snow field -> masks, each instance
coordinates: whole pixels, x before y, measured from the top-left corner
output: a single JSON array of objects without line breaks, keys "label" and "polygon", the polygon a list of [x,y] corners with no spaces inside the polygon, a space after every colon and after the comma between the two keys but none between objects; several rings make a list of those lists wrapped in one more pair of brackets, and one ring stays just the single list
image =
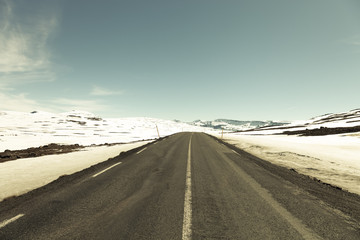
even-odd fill
[{"label": "snow field", "polygon": [[[279,135],[253,135],[231,134],[224,134],[224,141],[235,145],[241,149],[260,158],[285,167],[294,169],[298,172],[318,179],[322,181],[342,188],[349,191],[360,195],[360,139],[357,134],[343,135],[334,135],[310,137],[306,137]],[[221,137],[218,133],[216,136]]]}]

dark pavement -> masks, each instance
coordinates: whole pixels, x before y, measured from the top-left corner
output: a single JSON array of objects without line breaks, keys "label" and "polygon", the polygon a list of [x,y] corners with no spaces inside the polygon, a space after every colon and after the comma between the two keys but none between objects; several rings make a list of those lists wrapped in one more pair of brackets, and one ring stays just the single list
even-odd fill
[{"label": "dark pavement", "polygon": [[[190,239],[183,235],[183,226],[191,233],[191,239],[360,239],[360,197],[318,182],[290,170],[275,166],[234,148],[230,148],[212,137],[202,133],[179,133],[126,154],[121,155],[104,163],[70,176],[66,176],[38,190],[20,197],[7,200],[0,203],[0,239],[165,239]],[[191,200],[185,203],[187,165],[189,161],[191,167],[190,186]],[[189,226],[184,222],[184,207],[187,203],[191,212]],[[191,149],[189,145],[191,138]]]}]

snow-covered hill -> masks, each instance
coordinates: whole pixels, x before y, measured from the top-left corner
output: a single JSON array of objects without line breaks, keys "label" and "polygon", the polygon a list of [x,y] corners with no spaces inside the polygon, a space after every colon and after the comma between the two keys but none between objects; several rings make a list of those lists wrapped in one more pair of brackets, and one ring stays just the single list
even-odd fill
[{"label": "snow-covered hill", "polygon": [[328,114],[313,118],[306,122],[305,125],[318,126],[320,125],[324,127],[350,127],[360,125],[360,109],[355,109],[350,111],[341,113],[336,113]]},{"label": "snow-covered hill", "polygon": [[95,144],[128,142],[146,139],[153,139],[158,137],[156,126],[158,129],[161,137],[178,132],[185,131],[192,131],[213,132],[222,129],[229,131],[249,131],[248,134],[269,134],[299,131],[323,128],[332,128],[360,126],[360,108],[347,112],[332,114],[327,114],[304,121],[287,122],[269,121],[244,121],[223,119],[219,119],[212,121],[204,121],[198,120],[191,123],[183,123],[179,121],[173,121],[142,117],[134,118],[113,118],[103,119],[89,112],[75,111],[58,114],[43,112],[35,112],[29,113],[6,111],[0,111],[0,152],[6,149],[14,150],[30,147],[36,147],[50,143],[90,145]]},{"label": "snow-covered hill", "polygon": [[85,145],[111,143],[122,143],[136,141],[146,139],[153,139],[158,137],[157,128],[158,128],[160,136],[164,136],[183,131],[210,131],[208,129],[179,122],[173,121],[142,117],[132,118],[113,118],[103,119],[89,112],[75,111],[58,114],[43,112],[35,112],[29,113],[6,111],[0,112],[0,152],[6,149],[13,150],[44,145],[51,143],[66,144],[76,144]]},{"label": "snow-covered hill", "polygon": [[146,139],[153,139],[158,137],[157,126],[160,136],[164,136],[183,131],[219,132],[221,128],[227,131],[246,131],[245,134],[277,134],[292,131],[302,131],[308,129],[349,127],[360,126],[360,109],[356,109],[348,112],[324,115],[305,121],[286,122],[272,121],[244,121],[224,119],[219,119],[212,121],[204,121],[198,120],[191,123],[185,123],[178,121],[173,121],[142,117],[132,118],[108,118],[104,119],[88,112],[78,111],[57,114],[35,111],[31,113],[4,111],[0,111],[0,152],[7,149],[11,150],[24,149],[30,147],[37,147],[51,143],[88,145],[110,143],[122,143],[136,141]]}]

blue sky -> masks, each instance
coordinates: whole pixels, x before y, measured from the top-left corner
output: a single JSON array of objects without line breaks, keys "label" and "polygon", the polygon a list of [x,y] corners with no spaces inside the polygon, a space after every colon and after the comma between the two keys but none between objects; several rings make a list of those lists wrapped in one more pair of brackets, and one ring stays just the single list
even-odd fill
[{"label": "blue sky", "polygon": [[150,0],[93,1],[71,0],[50,1],[46,0],[0,0],[0,110],[66,112],[74,109],[89,111],[104,117],[121,117],[142,116],[185,120],[227,118],[245,120],[282,120],[305,119],[326,113],[346,111],[360,107],[360,2],[356,0],[271,0],[223,0]]}]

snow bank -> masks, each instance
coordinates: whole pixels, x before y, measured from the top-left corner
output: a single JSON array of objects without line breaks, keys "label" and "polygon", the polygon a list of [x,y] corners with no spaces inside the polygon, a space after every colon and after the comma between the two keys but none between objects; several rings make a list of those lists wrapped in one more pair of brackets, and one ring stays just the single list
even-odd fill
[{"label": "snow bank", "polygon": [[150,141],[144,141],[146,142],[141,142],[111,146],[89,147],[81,151],[57,155],[51,155],[34,158],[28,158],[0,163],[0,201],[8,197],[22,194],[45,185],[55,180],[63,175],[69,175],[116,156],[125,151],[144,145]]},{"label": "snow bank", "polygon": [[360,194],[360,139],[357,134],[341,135],[334,135],[310,137],[289,136],[281,135],[271,136],[273,135],[259,135],[225,134],[224,140],[260,158],[285,167],[294,169],[300,173],[315,177],[324,182],[335,185],[354,193]]}]

